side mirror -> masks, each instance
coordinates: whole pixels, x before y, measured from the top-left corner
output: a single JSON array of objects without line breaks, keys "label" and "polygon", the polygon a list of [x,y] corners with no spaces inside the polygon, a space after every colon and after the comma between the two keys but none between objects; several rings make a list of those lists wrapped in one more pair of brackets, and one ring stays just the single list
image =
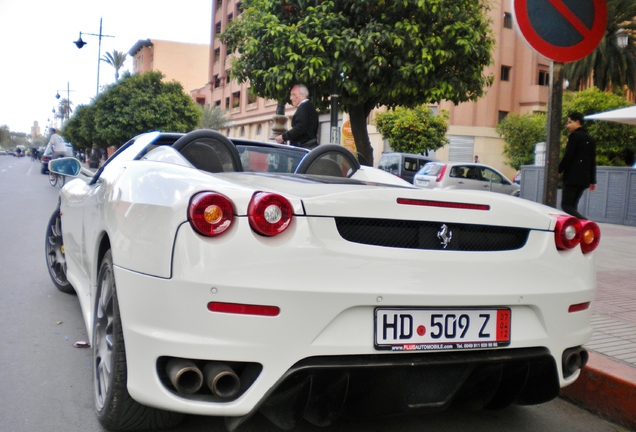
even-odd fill
[{"label": "side mirror", "polygon": [[49,171],[62,175],[74,177],[78,176],[81,170],[81,163],[75,158],[68,157],[56,159],[49,161]]}]

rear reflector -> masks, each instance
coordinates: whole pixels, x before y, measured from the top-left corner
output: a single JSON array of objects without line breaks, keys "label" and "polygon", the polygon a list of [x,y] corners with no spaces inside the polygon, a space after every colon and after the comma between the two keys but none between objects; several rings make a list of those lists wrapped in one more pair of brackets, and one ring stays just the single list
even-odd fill
[{"label": "rear reflector", "polygon": [[214,312],[229,313],[245,315],[274,316],[278,316],[281,308],[274,306],[242,304],[218,302],[209,302],[207,306],[210,311]]},{"label": "rear reflector", "polygon": [[572,313],[581,311],[589,309],[591,303],[589,302],[584,302],[586,303],[575,304],[570,306],[568,310],[569,313]]},{"label": "rear reflector", "polygon": [[446,208],[463,209],[476,210],[489,211],[491,206],[486,205],[466,203],[450,202],[427,200],[412,199],[398,198],[397,201],[398,204],[411,205],[423,206],[438,207]]}]

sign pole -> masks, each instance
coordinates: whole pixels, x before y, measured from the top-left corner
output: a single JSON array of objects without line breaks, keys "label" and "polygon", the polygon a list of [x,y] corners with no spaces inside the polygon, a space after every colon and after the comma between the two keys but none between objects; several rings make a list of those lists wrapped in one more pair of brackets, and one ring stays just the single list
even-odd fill
[{"label": "sign pole", "polygon": [[548,105],[546,156],[544,175],[543,200],[543,204],[556,208],[557,189],[558,179],[558,167],[560,156],[560,147],[562,107],[563,83],[563,63],[554,61],[551,63],[550,80],[550,97]]}]

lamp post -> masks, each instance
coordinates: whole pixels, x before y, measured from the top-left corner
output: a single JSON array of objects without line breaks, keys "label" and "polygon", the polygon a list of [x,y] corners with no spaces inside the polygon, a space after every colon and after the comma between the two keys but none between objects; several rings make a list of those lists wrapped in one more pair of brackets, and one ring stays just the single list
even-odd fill
[{"label": "lamp post", "polygon": [[[71,83],[67,82],[67,97],[66,102],[67,100],[67,106],[65,112],[67,122],[68,121],[70,114],[70,91],[74,91],[75,90],[70,90],[70,84]],[[61,96],[59,92],[61,90],[56,90],[57,94],[56,92],[55,98],[59,100]]]},{"label": "lamp post", "polygon": [[98,49],[98,59],[97,78],[96,97],[99,93],[99,79],[100,75],[101,55],[101,43],[102,37],[115,37],[111,35],[102,35],[102,19],[100,16],[100,23],[99,34],[88,33],[84,33],[80,31],[79,39],[73,43],[80,49],[88,43],[82,40],[82,34],[96,36],[99,38]]},{"label": "lamp post", "polygon": [[623,49],[628,46],[629,40],[629,36],[627,31],[623,28],[619,28],[615,33],[615,36],[614,34],[616,44],[619,49]]}]

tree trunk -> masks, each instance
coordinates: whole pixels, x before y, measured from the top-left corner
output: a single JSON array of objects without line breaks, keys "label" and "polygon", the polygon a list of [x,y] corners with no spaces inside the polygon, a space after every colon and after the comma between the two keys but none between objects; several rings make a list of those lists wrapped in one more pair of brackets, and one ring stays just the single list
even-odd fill
[{"label": "tree trunk", "polygon": [[373,166],[373,149],[370,144],[367,127],[367,119],[371,111],[375,105],[369,102],[363,104],[355,105],[349,107],[349,112],[351,125],[351,129],[353,134],[356,147],[358,153],[357,157],[361,165]]}]

